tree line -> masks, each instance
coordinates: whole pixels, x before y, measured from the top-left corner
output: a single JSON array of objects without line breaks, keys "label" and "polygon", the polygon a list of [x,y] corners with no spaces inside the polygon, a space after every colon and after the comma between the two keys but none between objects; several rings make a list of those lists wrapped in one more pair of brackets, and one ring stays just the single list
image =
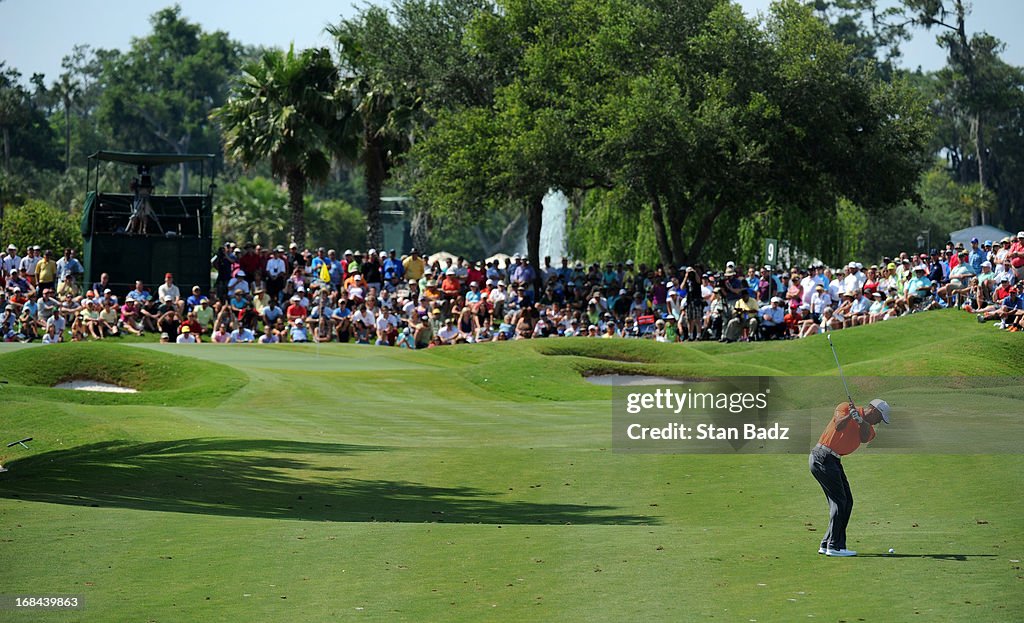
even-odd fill
[{"label": "tree line", "polygon": [[[479,256],[506,249],[515,228],[524,227],[529,255],[538,262],[542,199],[551,188],[570,196],[569,247],[576,258],[597,259],[612,253],[662,265],[758,259],[763,237],[779,238],[808,255],[831,261],[908,249],[923,230],[936,242],[961,225],[988,223],[1014,230],[1024,225],[1024,148],[1021,130],[1023,72],[1001,60],[1003,44],[987,33],[968,34],[969,12],[961,0],[906,0],[883,11],[874,0],[782,0],[754,19],[726,0],[392,0],[386,5],[369,5],[328,27],[333,46],[303,51],[242,46],[224,32],[206,32],[171,6],[151,16],[151,32],[122,51],[75,46],[56,79],[24,76],[0,63],[0,205],[10,217],[26,204],[75,214],[83,198],[85,156],[99,149],[218,154],[221,169],[216,234],[222,238],[381,248],[380,202],[385,193],[413,195],[412,235],[416,244]],[[947,66],[935,73],[899,69],[900,45],[923,28],[934,32],[947,54]],[[159,179],[167,192],[189,192],[191,171],[185,165]],[[127,187],[123,171],[101,169],[101,182]],[[35,219],[4,217],[5,236]]]}]

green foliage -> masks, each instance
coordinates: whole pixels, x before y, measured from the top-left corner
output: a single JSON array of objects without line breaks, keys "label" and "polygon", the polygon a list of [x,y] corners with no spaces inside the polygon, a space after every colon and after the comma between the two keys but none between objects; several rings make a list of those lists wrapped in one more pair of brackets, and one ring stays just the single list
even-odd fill
[{"label": "green foliage", "polygon": [[287,240],[289,224],[287,216],[287,194],[279,185],[264,177],[257,177],[249,179],[244,178],[219,186],[215,197],[214,239],[216,244],[221,245],[227,241],[244,242],[253,242],[264,246],[280,244]]},{"label": "green foliage", "polygon": [[[182,17],[180,5],[161,10],[151,16],[152,32],[144,37],[133,39],[130,49],[123,53],[115,52],[107,54],[103,62],[104,87],[101,91],[98,114],[121,149],[182,153],[216,151],[219,143],[216,129],[209,120],[209,112],[226,100],[231,80],[241,64],[240,46],[223,32],[208,33]],[[181,177],[180,192],[188,190],[188,175]]]},{"label": "green foliage", "polygon": [[570,222],[567,231],[567,249],[572,256],[585,262],[601,262],[623,258],[634,258],[638,251],[654,257],[657,249],[652,246],[645,249],[638,249],[643,225],[642,211],[644,207],[640,199],[623,186],[610,190],[595,190],[586,194],[582,203],[578,219]]},{"label": "green foliage", "polygon": [[[820,257],[842,254],[839,236],[819,232],[822,219],[833,219],[842,199],[876,213],[913,195],[924,162],[925,108],[904,82],[884,83],[868,68],[859,69],[850,49],[836,42],[827,27],[796,2],[777,3],[764,27],[745,18],[738,7],[724,3],[630,3],[606,0],[596,3],[505,2],[500,18],[486,17],[470,35],[494,39],[472,42],[484,54],[509,45],[517,54],[505,53],[511,81],[496,88],[494,106],[445,111],[432,131],[414,150],[421,175],[415,187],[418,199],[436,213],[478,212],[511,200],[529,206],[549,188],[625,187],[646,205],[661,261],[672,264],[719,260],[754,250],[755,240],[782,228],[793,245]],[[737,249],[737,234],[743,230],[748,249]]]},{"label": "green foliage", "polygon": [[344,248],[361,249],[365,243],[366,215],[342,199],[327,199],[310,203],[306,208],[309,246],[316,247],[335,248],[340,256]]},{"label": "green foliage", "polygon": [[57,141],[44,115],[35,105],[32,94],[21,82],[22,74],[14,68],[8,67],[4,61],[0,61],[0,170],[9,175],[19,176],[23,179],[35,178],[37,169],[57,169],[59,165]]},{"label": "green foliage", "polygon": [[[216,214],[214,221],[215,240],[219,245],[226,241],[251,242],[267,247],[285,243],[288,239],[290,224],[288,217],[288,194],[278,185],[263,176],[250,179],[241,179],[219,187],[215,204]],[[317,201],[307,201],[305,208],[309,244],[314,247],[322,246],[330,248],[359,248],[362,244],[366,216],[343,200],[326,199]]]},{"label": "green foliage", "polygon": [[330,171],[330,151],[340,144],[338,140],[339,125],[336,118],[337,109],[334,96],[338,78],[336,69],[327,49],[309,49],[298,53],[292,48],[285,52],[277,50],[266,51],[260,60],[247,65],[233,94],[226,104],[210,113],[222,127],[226,157],[249,167],[269,159],[272,173],[288,183],[292,238],[301,245],[305,244],[304,194],[308,183],[324,183]]},{"label": "green foliage", "polygon": [[80,253],[83,242],[76,214],[63,211],[55,208],[41,200],[29,200],[21,206],[4,210],[2,231],[5,243],[12,243],[23,249],[29,245],[38,245],[44,249],[52,249],[59,252],[66,248],[73,248]]}]

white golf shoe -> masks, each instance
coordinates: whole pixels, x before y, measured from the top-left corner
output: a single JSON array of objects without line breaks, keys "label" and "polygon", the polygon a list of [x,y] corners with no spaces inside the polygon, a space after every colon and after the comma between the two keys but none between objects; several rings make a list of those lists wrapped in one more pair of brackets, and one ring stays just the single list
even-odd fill
[{"label": "white golf shoe", "polygon": [[826,554],[827,550],[825,547],[819,547],[818,552],[818,554]]},{"label": "white golf shoe", "polygon": [[825,551],[826,556],[835,557],[849,557],[856,556],[857,552],[852,550],[846,549],[835,550],[833,549],[829,549]]}]

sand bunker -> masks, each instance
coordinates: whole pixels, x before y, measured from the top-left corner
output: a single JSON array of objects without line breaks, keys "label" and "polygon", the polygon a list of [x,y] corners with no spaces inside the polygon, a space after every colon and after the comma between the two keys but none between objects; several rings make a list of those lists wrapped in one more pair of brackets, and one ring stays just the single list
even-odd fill
[{"label": "sand bunker", "polygon": [[643,375],[630,375],[608,374],[583,377],[586,381],[592,384],[606,386],[637,386],[654,385],[677,384],[684,384],[686,381],[678,379],[663,377]]},{"label": "sand bunker", "polygon": [[121,393],[137,393],[136,389],[127,387],[123,387],[98,381],[86,379],[79,379],[60,383],[52,387],[59,389],[67,389],[98,392]]}]

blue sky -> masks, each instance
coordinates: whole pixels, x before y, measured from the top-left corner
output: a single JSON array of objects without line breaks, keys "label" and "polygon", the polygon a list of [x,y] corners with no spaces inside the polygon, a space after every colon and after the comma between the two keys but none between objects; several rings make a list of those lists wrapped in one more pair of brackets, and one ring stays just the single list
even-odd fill
[{"label": "blue sky", "polygon": [[[171,0],[0,0],[0,24],[4,24],[4,35],[0,40],[0,59],[21,71],[26,80],[34,72],[44,73],[50,81],[59,74],[61,58],[70,52],[75,44],[85,43],[97,48],[127,49],[132,37],[145,35],[151,29],[147,17],[160,9],[173,4]],[[294,42],[297,48],[329,44],[322,28],[343,15],[351,16],[359,4],[348,1],[300,0],[289,2],[262,0],[179,0],[184,15],[207,30],[224,30],[243,43],[285,47]],[[1005,60],[1016,65],[1024,65],[1024,0],[976,0],[967,24],[971,31],[986,30],[1006,43]],[[903,66],[910,68],[936,69],[944,65],[944,54],[935,43],[935,32],[920,32],[904,49]],[[766,10],[771,0],[738,0],[749,14]]]}]

